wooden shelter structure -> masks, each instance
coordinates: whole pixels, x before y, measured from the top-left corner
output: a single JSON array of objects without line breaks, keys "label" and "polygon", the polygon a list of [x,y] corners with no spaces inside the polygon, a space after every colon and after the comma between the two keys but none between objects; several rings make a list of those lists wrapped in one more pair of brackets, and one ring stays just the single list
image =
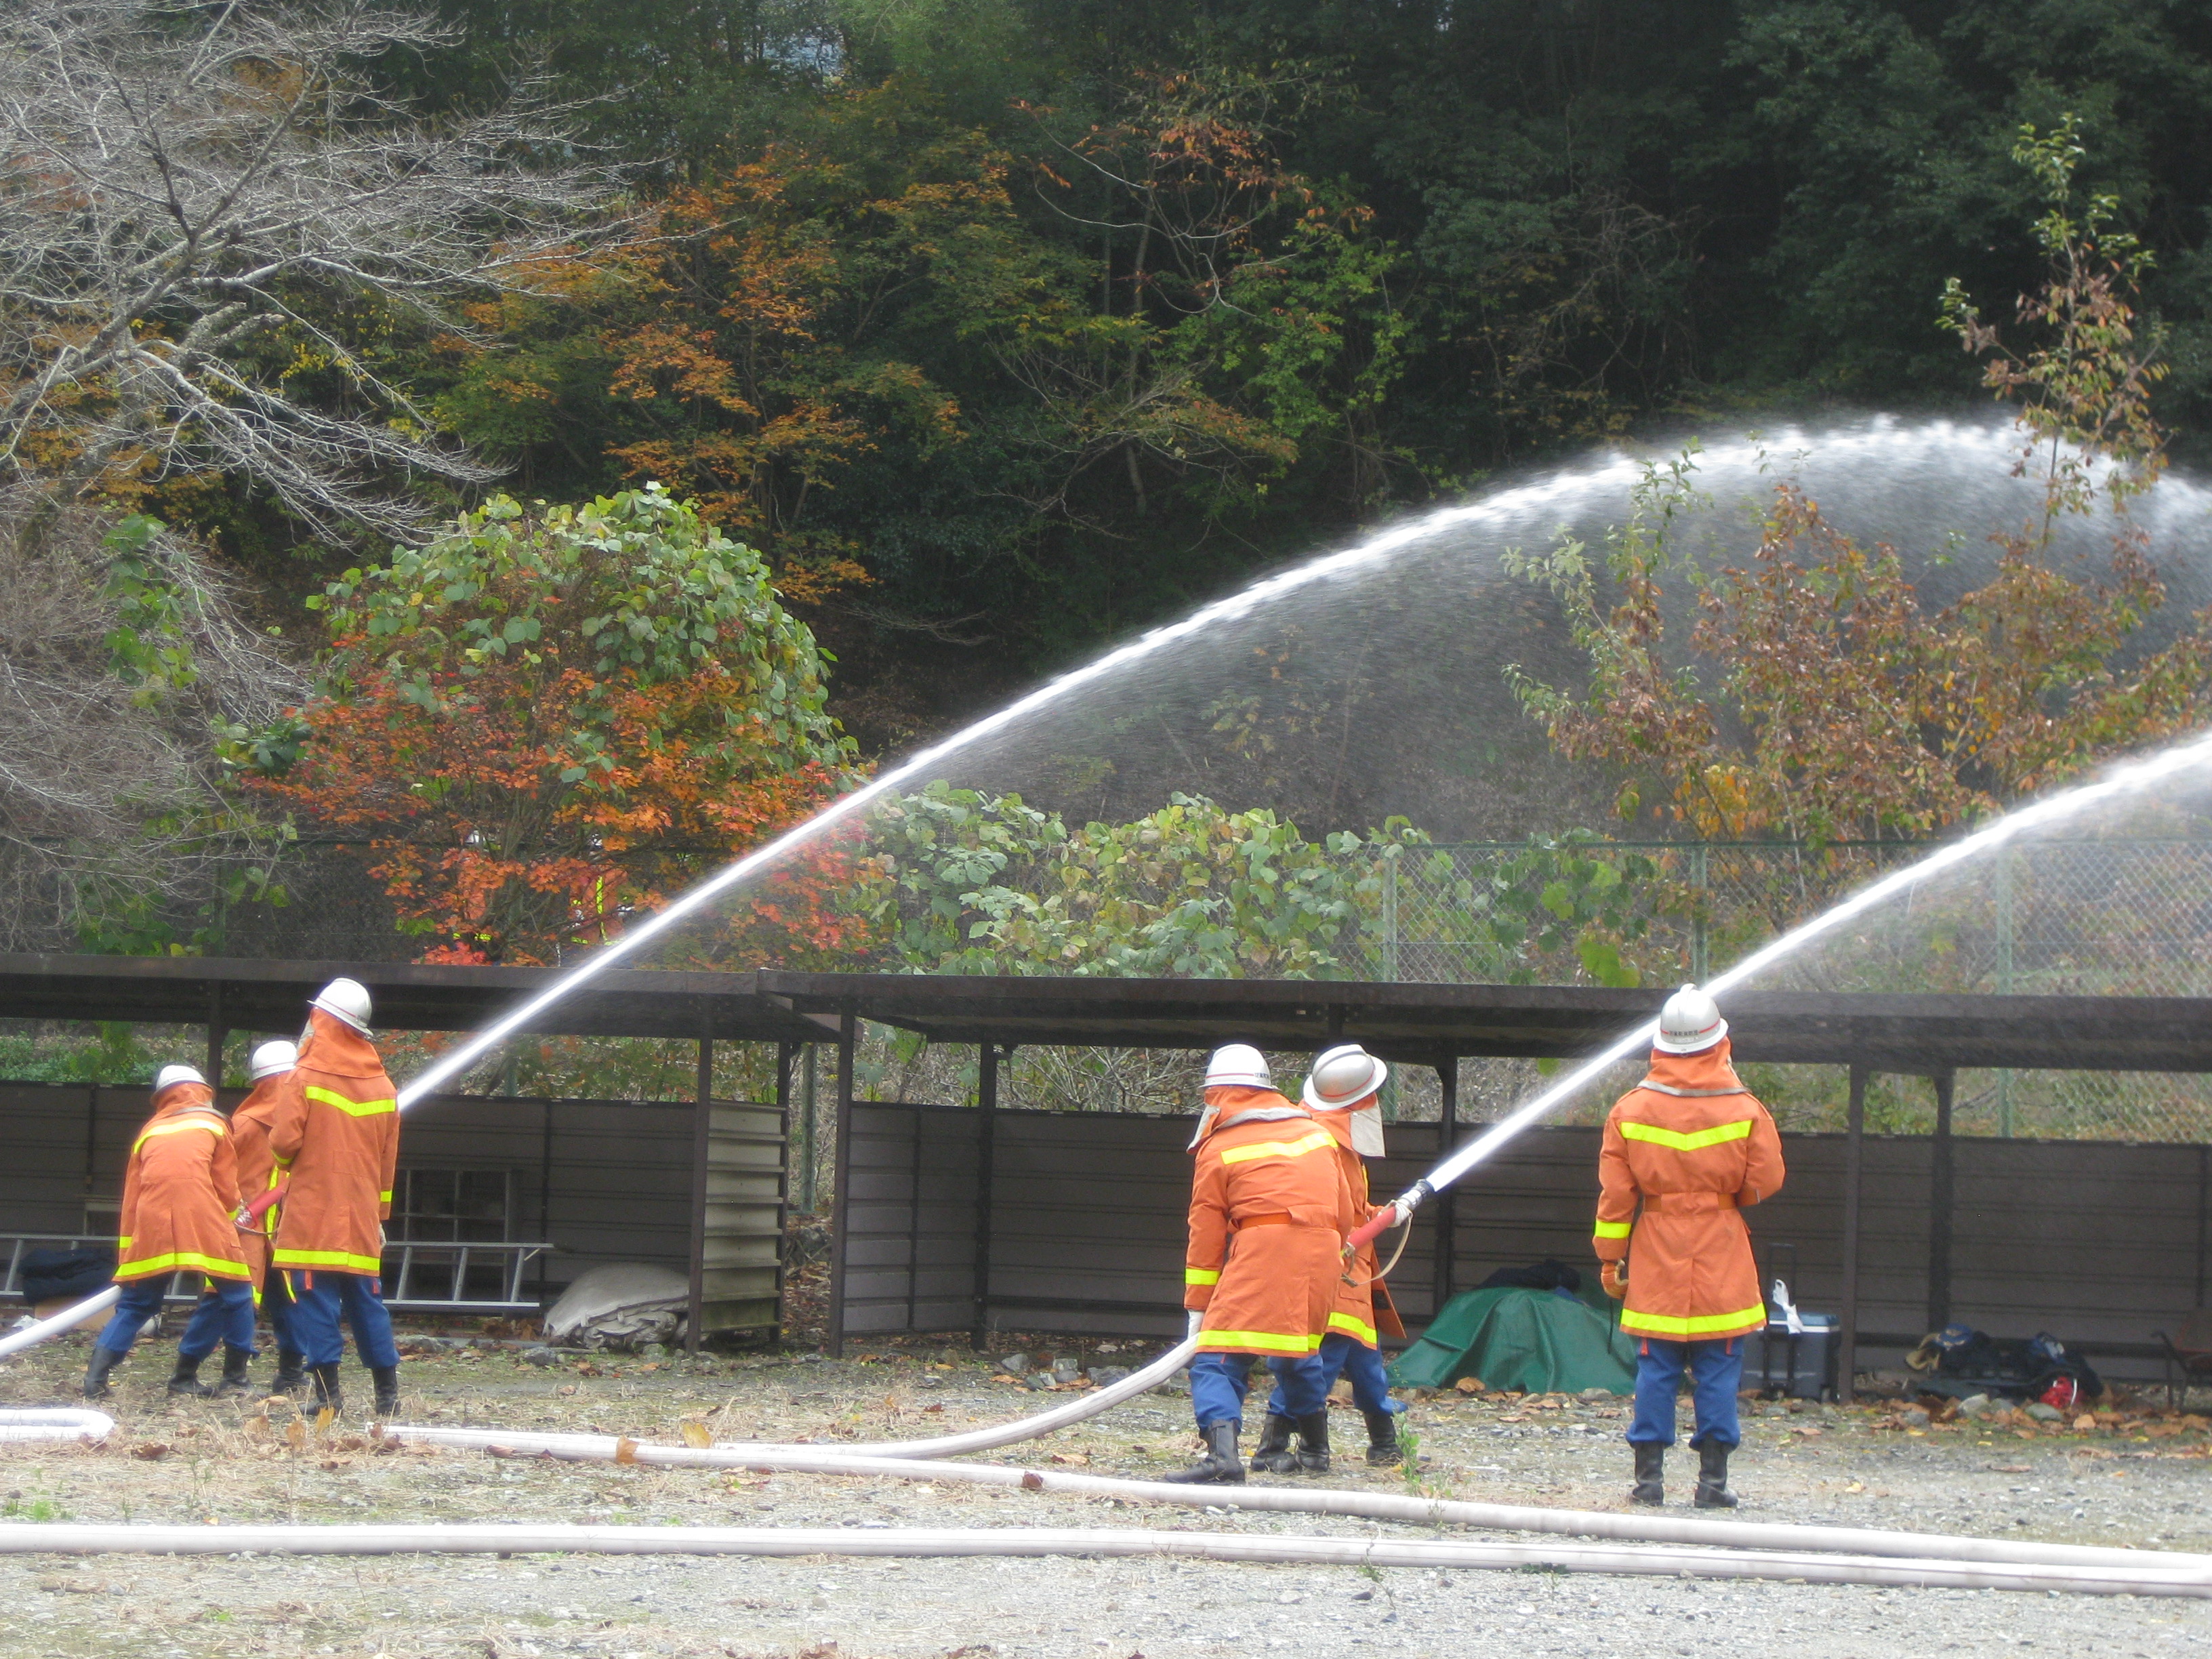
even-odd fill
[{"label": "wooden shelter structure", "polygon": [[[1456,1062],[1468,1056],[1578,1059],[1658,1010],[1660,991],[1395,982],[1150,980],[611,970],[533,1022],[540,1033],[680,1037],[700,1046],[687,1152],[654,1189],[625,1195],[635,1227],[684,1212],[696,1334],[747,1302],[746,1323],[772,1324],[794,1066],[805,1044],[835,1045],[837,1173],[833,1191],[830,1346],[899,1330],[1047,1328],[1105,1334],[1164,1332],[1175,1315],[1185,1170],[1181,1121],[1157,1116],[1001,1110],[999,1070],[1014,1048],[1037,1043],[1198,1051],[1237,1040],[1281,1052],[1356,1040],[1395,1062],[1437,1069],[1441,1120],[1396,1125],[1378,1191],[1407,1183],[1462,1136]],[[1845,1068],[1850,1103],[1844,1134],[1790,1137],[1791,1187],[1755,1215],[1755,1232],[1794,1235],[1807,1263],[1800,1302],[1839,1311],[1847,1380],[1859,1347],[1893,1349],[1952,1318],[2079,1315],[2105,1352],[2154,1353],[2141,1316],[2179,1316],[2206,1301],[2212,1148],[1965,1139],[1953,1136],[1954,1077],[1963,1067],[2212,1073],[2212,999],[1746,993],[1726,999],[1740,1059]],[[313,988],[341,973],[368,985],[384,1030],[472,1030],[545,987],[556,970],[210,959],[0,956],[0,1016],[203,1024],[214,1057],[230,1030],[292,1032]],[[1425,1211],[1399,1279],[1416,1317],[1467,1285],[1464,1261],[1586,1255],[1595,1132],[1541,1129]],[[856,1096],[856,1043],[867,1022],[979,1049],[976,1106],[869,1102]],[[1866,1086],[1881,1073],[1933,1080],[1933,1135],[1868,1135]],[[777,1045],[774,1103],[711,1101],[713,1044],[727,1040]],[[447,1113],[497,1112],[508,1103],[454,1099],[424,1115],[418,1140]],[[0,1180],[0,1229],[15,1189],[41,1177],[28,1165]],[[538,1103],[546,1115],[543,1170],[552,1167],[558,1103]],[[602,1115],[678,1108],[598,1102]],[[21,1086],[0,1095],[0,1114],[15,1115]],[[1895,1328],[1862,1327],[1869,1307]]]}]

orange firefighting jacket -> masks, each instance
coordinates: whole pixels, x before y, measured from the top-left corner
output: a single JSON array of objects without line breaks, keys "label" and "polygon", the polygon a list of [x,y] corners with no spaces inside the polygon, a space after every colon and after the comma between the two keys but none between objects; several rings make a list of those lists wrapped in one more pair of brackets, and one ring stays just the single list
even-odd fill
[{"label": "orange firefighting jacket", "polygon": [[1778,1192],[1785,1174],[1779,1134],[1766,1109],[1744,1089],[1730,1062],[1731,1044],[1726,1041],[1692,1056],[1653,1053],[1647,1078],[1614,1104],[1606,1123],[1601,1154],[1601,1188],[1594,1244],[1600,1261],[1629,1260],[1628,1283],[1620,1327],[1629,1334],[1683,1340],[1726,1338],[1763,1328],[1766,1317],[1747,1230],[1739,1211]]},{"label": "orange firefighting jacket", "polygon": [[1199,1345],[1200,1352],[1303,1356],[1318,1350],[1340,1286],[1342,1238],[1356,1223],[1329,1133],[1304,1110],[1272,1090],[1228,1086],[1206,1091],[1220,1113],[1194,1151],[1194,1171],[1188,1223],[1185,1306],[1203,1311]]},{"label": "orange firefighting jacket", "polygon": [[[1387,1285],[1378,1276],[1378,1257],[1373,1243],[1362,1246],[1349,1266],[1340,1272],[1337,1295],[1327,1323],[1329,1332],[1346,1335],[1369,1347],[1379,1347],[1378,1333],[1402,1340],[1406,1331],[1390,1300]],[[1364,1161],[1352,1146],[1351,1110],[1313,1114],[1336,1141],[1337,1159],[1355,1224],[1371,1218],[1380,1209],[1370,1201],[1368,1170]]]},{"label": "orange firefighting jacket", "polygon": [[[261,1079],[230,1118],[231,1139],[237,1173],[238,1202],[241,1208],[280,1183],[284,1177],[269,1143],[270,1127],[287,1073]],[[257,1283],[261,1281],[270,1263],[270,1256],[281,1218],[281,1206],[271,1206],[251,1231],[240,1230],[240,1239]]]},{"label": "orange firefighting jacket", "polygon": [[294,1070],[280,1080],[269,1119],[269,1148],[290,1180],[271,1259],[279,1268],[325,1270],[374,1276],[380,1273],[381,1222],[390,1213],[399,1124],[394,1090],[369,1040],[319,1008],[310,1012],[310,1030]]},{"label": "orange firefighting jacket", "polygon": [[117,1282],[191,1270],[223,1279],[247,1279],[251,1276],[231,1215],[237,1181],[228,1127],[205,1084],[176,1084],[158,1097],[155,1110],[135,1139],[126,1166],[118,1244]]}]

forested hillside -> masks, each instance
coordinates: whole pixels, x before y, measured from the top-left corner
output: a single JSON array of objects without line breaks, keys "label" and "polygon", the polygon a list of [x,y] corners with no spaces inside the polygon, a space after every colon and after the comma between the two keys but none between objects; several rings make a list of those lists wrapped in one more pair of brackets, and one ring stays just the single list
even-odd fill
[{"label": "forested hillside", "polygon": [[[2148,519],[2103,518],[2197,443],[2212,388],[2212,25],[2198,7],[1747,0],[1073,3],[1071,0],[354,0],[240,8],[180,0],[20,0],[0,29],[0,946],[547,960],[592,945],[896,756],[1097,649],[1372,526],[1613,439],[1762,428],[1801,414],[1985,410],[1995,390],[2050,453],[2021,473],[2022,512],[1936,597],[1911,586],[1959,526],[1912,522],[1904,555],[1757,476],[1756,576],[1719,579],[1667,526],[1700,500],[1693,459],[1609,496],[1581,540],[1532,519],[1490,586],[1369,582],[1328,627],[1264,617],[1176,690],[1105,696],[1044,746],[781,878],[714,952],[727,960],[957,960],[988,937],[1008,962],[1318,963],[1373,884],[1376,848],[1537,830],[1812,839],[1932,835],[2203,715],[2212,633],[2172,605]],[[917,888],[912,836],[960,851]],[[1704,595],[1694,629],[1658,603],[1665,583]],[[1257,917],[1243,944],[1210,939],[1223,905]],[[1242,897],[1208,885],[1258,859]],[[1146,848],[1197,848],[1180,875]]]},{"label": "forested hillside", "polygon": [[[872,751],[1359,522],[1674,412],[1768,419],[1778,407],[1963,405],[1978,370],[1936,323],[1948,276],[2002,308],[2035,281],[2034,185],[2008,155],[2020,125],[2081,118],[2087,189],[2117,193],[2124,222],[2159,253],[2146,298],[2169,330],[2166,416],[2186,435],[2211,393],[2212,17],[2191,4],[1877,3],[1877,0],[1562,0],[1387,4],[1359,0],[441,0],[453,44],[408,55],[404,90],[443,108],[469,108],[516,76],[537,73],[628,178],[659,239],[576,266],[558,296],[501,303],[482,343],[401,336],[381,348],[448,429],[506,467],[516,493],[561,501],[656,477],[762,553],[842,661],[831,705]],[[232,497],[224,535],[276,594],[301,592],[341,560]]]}]

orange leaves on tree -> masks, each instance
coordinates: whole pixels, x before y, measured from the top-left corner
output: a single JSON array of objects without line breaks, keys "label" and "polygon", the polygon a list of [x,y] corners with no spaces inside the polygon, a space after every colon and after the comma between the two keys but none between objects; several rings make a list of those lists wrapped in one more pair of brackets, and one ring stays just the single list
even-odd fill
[{"label": "orange leaves on tree", "polygon": [[[309,736],[297,763],[252,785],[319,830],[362,838],[406,929],[428,938],[426,961],[542,963],[605,941],[711,870],[809,814],[843,786],[848,751],[823,709],[822,663],[809,632],[781,608],[759,558],[656,489],[531,514],[500,501],[422,550],[399,550],[386,567],[349,573],[326,596],[333,637],[317,696],[301,713]],[[714,959],[789,960],[845,948],[858,924],[827,902],[842,866],[835,848],[807,855],[734,902],[730,924],[702,933],[693,953]]]}]

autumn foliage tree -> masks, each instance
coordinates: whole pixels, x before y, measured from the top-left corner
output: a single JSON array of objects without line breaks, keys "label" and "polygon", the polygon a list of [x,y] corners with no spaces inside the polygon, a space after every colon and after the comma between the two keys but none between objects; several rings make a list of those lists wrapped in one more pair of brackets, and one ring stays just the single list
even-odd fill
[{"label": "autumn foliage tree", "polygon": [[[1697,506],[1694,453],[1646,471],[1630,519],[1597,556],[1577,540],[1509,563],[1559,599],[1592,676],[1579,693],[1518,677],[1522,700],[1565,756],[1611,763],[1625,773],[1620,815],[1634,821],[1656,774],[1657,813],[1706,837],[1783,836],[1802,841],[1921,836],[1989,812],[2114,753],[2201,725],[2212,708],[2212,617],[2200,617],[2165,647],[2128,661],[2125,648],[2167,595],[2126,503],[2154,484],[2163,463],[2163,437],[2148,403],[2163,369],[2137,331],[2132,300],[2144,262],[2132,240],[2110,231],[2111,198],[2075,205],[2072,178],[2081,155],[2070,118],[2052,135],[2024,129],[2014,153],[2047,199],[2036,232],[2051,263],[2045,283],[2018,303],[2019,320],[2039,337],[2012,349],[1953,283],[1944,293],[1943,324],[1989,362],[1984,384],[2019,404],[2023,447],[2014,472],[2041,485],[2040,511],[2016,530],[1999,533],[1990,579],[1940,612],[1924,610],[1893,547],[1864,545],[1834,526],[1796,486],[1778,486],[1750,568],[1705,573],[1680,550],[1671,533],[1676,517]],[[2046,556],[2058,519],[2102,508],[2112,514],[2112,553],[2108,574],[2087,579],[2055,568]],[[1668,577],[1686,580],[1697,600],[1691,645],[1717,672],[1714,696],[1693,665],[1667,654]],[[1601,566],[1615,602],[1600,601]]]},{"label": "autumn foliage tree", "polygon": [[[627,920],[808,811],[839,787],[850,750],[823,708],[823,659],[808,629],[783,610],[759,556],[703,524],[695,508],[651,486],[574,507],[529,507],[500,497],[420,547],[398,549],[385,565],[349,571],[321,598],[331,640],[314,695],[299,714],[297,761],[263,768],[252,787],[311,827],[362,839],[407,930],[427,939],[426,961],[545,963],[615,936]],[[797,949],[837,945],[848,927],[824,902],[835,876],[808,866],[773,883],[745,920],[759,937]]]}]

